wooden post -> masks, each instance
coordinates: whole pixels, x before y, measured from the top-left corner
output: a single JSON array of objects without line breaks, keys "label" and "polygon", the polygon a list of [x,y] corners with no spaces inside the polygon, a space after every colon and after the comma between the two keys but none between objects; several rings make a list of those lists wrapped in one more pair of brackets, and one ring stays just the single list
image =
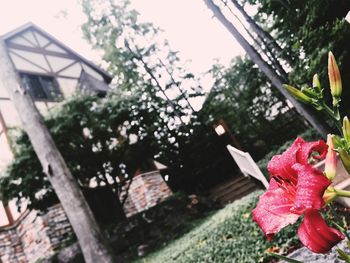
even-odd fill
[{"label": "wooden post", "polygon": [[3,204],[4,210],[6,214],[9,224],[10,225],[11,225],[15,222],[11,211],[9,206],[8,202],[4,203]]},{"label": "wooden post", "polygon": [[[10,138],[8,133],[8,129],[4,118],[1,111],[1,107],[0,109],[0,123],[2,127],[2,129],[4,133],[7,143],[12,154],[14,153],[13,148],[12,150],[12,145],[10,143]],[[1,133],[0,135],[1,137]]]},{"label": "wooden post", "polygon": [[112,253],[107,244],[80,189],[57,148],[44,122],[31,97],[26,91],[18,74],[16,71],[8,54],[4,41],[0,39],[0,84],[4,86],[8,92],[12,100],[20,118],[22,125],[28,136],[39,159],[44,171],[48,178],[63,207],[79,241],[86,263],[95,263],[99,262],[110,263],[114,262]]},{"label": "wooden post", "polygon": [[230,142],[231,145],[240,150],[242,150],[242,148],[235,136],[232,132],[230,128],[228,126],[226,122],[222,119],[220,119],[216,124],[215,122],[214,129],[219,125],[221,125],[224,129],[226,134]]}]

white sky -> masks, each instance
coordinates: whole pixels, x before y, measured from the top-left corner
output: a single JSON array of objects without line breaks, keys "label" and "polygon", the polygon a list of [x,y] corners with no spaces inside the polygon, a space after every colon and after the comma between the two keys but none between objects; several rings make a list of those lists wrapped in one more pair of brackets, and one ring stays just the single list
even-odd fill
[{"label": "white sky", "polygon": [[[180,55],[183,59],[192,61],[190,66],[192,71],[196,73],[204,72],[210,68],[215,58],[219,58],[226,65],[235,55],[244,53],[240,47],[222,25],[217,21],[212,19],[212,13],[205,5],[203,0],[131,0],[132,7],[139,11],[141,20],[151,22],[164,30],[164,35],[169,41],[172,49],[180,51]],[[77,0],[9,0],[0,0],[0,33],[1,35],[25,23],[30,21],[36,24],[88,59],[99,62],[99,57],[97,52],[93,52],[85,39],[84,41],[80,27],[85,18],[80,5]]]}]

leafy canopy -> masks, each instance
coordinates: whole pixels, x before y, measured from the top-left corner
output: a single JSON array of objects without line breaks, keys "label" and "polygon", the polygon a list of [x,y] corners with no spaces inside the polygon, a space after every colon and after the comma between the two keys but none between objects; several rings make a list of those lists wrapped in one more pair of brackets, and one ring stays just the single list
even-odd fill
[{"label": "leafy canopy", "polygon": [[[159,120],[158,113],[146,107],[138,107],[134,105],[142,105],[145,98],[140,94],[128,95],[115,91],[109,93],[106,98],[101,98],[79,94],[57,106],[46,119],[45,123],[53,137],[63,157],[66,161],[72,173],[81,187],[86,189],[93,182],[99,186],[112,185],[117,188],[120,182],[132,176],[148,159],[152,159],[163,147],[163,130],[158,126]],[[29,200],[29,208],[44,209],[57,201],[55,194],[44,173],[26,134],[22,131],[16,140],[14,160],[7,170],[8,175],[1,180],[0,187],[5,198],[9,199],[16,198]]]}]

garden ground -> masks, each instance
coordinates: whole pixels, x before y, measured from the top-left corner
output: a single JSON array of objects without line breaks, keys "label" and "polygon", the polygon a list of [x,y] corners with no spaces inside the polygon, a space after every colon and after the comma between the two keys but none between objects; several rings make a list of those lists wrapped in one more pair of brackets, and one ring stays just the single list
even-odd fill
[{"label": "garden ground", "polygon": [[257,191],[231,204],[209,216],[190,231],[179,238],[166,245],[158,251],[147,256],[133,263],[159,263],[164,262],[189,263],[218,262],[222,263],[227,262],[242,262],[246,263],[251,262],[269,262],[273,259],[264,252],[270,250],[277,252],[285,252],[300,245],[295,237],[295,228],[290,228],[278,235],[276,237],[273,243],[267,241],[263,234],[256,224],[252,220],[251,215],[251,211],[255,206],[261,191]]}]

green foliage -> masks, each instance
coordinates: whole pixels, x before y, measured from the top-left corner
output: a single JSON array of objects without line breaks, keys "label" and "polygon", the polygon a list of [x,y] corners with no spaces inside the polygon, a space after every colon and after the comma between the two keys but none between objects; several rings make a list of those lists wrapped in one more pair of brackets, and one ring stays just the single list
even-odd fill
[{"label": "green foliage", "polygon": [[262,193],[258,191],[231,204],[209,217],[191,231],[180,238],[174,241],[159,251],[136,262],[150,263],[163,262],[207,263],[212,262],[250,262],[254,263],[259,262],[267,262],[270,257],[265,254],[265,250],[273,246],[277,246],[280,252],[285,251],[290,247],[298,243],[296,236],[296,227],[291,227],[277,235],[273,243],[268,242],[259,228],[252,220],[250,212],[255,207],[258,197]]},{"label": "green foliage", "polygon": [[[137,168],[141,168],[165,147],[168,141],[158,124],[159,118],[157,113],[145,107],[134,107],[143,104],[143,98],[140,94],[126,95],[117,91],[109,93],[107,97],[102,99],[96,97],[79,94],[55,107],[47,118],[45,122],[69,168],[81,187],[88,187],[91,181],[95,181],[99,186],[111,184],[117,189],[118,183],[117,178],[130,178]],[[4,198],[10,199],[15,198],[29,200],[29,208],[44,209],[57,201],[55,194],[44,173],[26,134],[22,132],[16,140],[14,160],[7,170],[8,175],[1,180],[0,185]]]},{"label": "green foliage", "polygon": [[[184,262],[189,263],[240,262],[245,263],[250,262],[254,263],[259,262],[274,262],[277,259],[265,252],[273,252],[286,255],[301,246],[297,236],[297,230],[302,219],[301,217],[294,225],[285,228],[275,236],[272,242],[268,242],[259,228],[256,223],[252,221],[251,212],[258,200],[258,196],[262,194],[262,191],[257,191],[229,205],[200,222],[192,230],[181,237],[175,240],[158,251],[143,258],[134,263],[144,263],[173,262],[180,263]],[[326,221],[332,225],[332,220],[337,219],[341,219],[341,226],[347,229],[349,225],[350,219],[348,209],[336,203],[332,203],[323,209],[322,214]]]},{"label": "green foliage", "polygon": [[192,105],[196,98],[203,96],[202,91],[195,76],[187,70],[183,63],[169,45],[162,37],[159,29],[149,23],[144,23],[139,21],[137,12],[130,8],[129,0],[115,1],[82,0],[84,13],[87,17],[87,21],[83,26],[83,30],[86,37],[94,47],[102,52],[104,61],[108,64],[108,71],[115,76],[113,84],[120,90],[133,93],[137,92],[145,98],[145,102],[142,106],[158,113],[159,118],[157,124],[162,134],[168,139],[157,156],[175,173],[177,177],[171,177],[170,181],[171,185],[175,179],[181,183],[173,183],[178,186],[188,184],[182,179],[192,177],[192,167],[185,167],[186,155],[181,153],[186,153],[194,131],[197,127],[204,129],[200,122],[196,121],[197,115]]},{"label": "green foliage", "polygon": [[139,21],[137,12],[130,8],[130,4],[128,0],[116,1],[110,0],[106,1],[90,0],[85,0],[82,2],[84,12],[87,17],[87,21],[83,26],[83,31],[85,36],[95,48],[101,50],[103,54],[103,58],[108,65],[108,71],[115,76],[114,84],[120,89],[131,91],[139,90],[143,92],[145,96],[149,96],[156,105],[157,111],[163,115],[164,122],[176,127],[177,123],[186,122],[185,117],[191,115],[193,109],[190,103],[191,98],[201,95],[201,90],[193,74],[186,69],[175,52],[171,50],[167,41],[163,39],[159,33],[160,30],[150,23],[143,23]]},{"label": "green foliage", "polygon": [[[86,1],[82,2],[87,21],[83,27],[85,35],[95,48],[101,50],[109,72],[115,76],[113,84],[115,90],[105,99],[77,96],[60,106],[46,121],[58,147],[81,187],[86,187],[94,179],[98,184],[112,182],[114,188],[118,184],[117,179],[132,176],[136,168],[147,168],[147,159],[157,159],[179,174],[184,174],[183,159],[179,154],[182,148],[186,144],[193,129],[185,125],[190,122],[193,111],[190,100],[199,94],[200,89],[194,76],[182,67],[176,53],[171,51],[166,41],[159,43],[158,30],[152,24],[139,22],[137,12],[129,8],[129,1],[120,1],[116,5],[113,0],[107,1]],[[17,141],[18,147],[15,160],[9,168],[7,177],[2,180],[1,185],[7,198],[30,199],[30,207],[42,209],[57,200],[50,185],[40,169],[40,166],[26,135],[22,134]],[[137,138],[137,142],[133,143],[131,138]]]},{"label": "green foliage", "polygon": [[[327,69],[319,66],[327,64],[328,51],[333,51],[336,57],[342,72],[349,72],[350,68],[350,53],[348,48],[350,45],[350,26],[344,19],[350,8],[350,2],[345,0],[331,0],[319,1],[315,0],[307,1],[298,0],[288,1],[260,0],[249,0],[244,2],[248,2],[256,5],[257,11],[255,18],[261,25],[273,34],[277,42],[281,44],[286,55],[291,58],[293,71],[289,74],[289,78],[290,83],[310,83],[314,73],[319,73],[323,88],[328,87],[327,79]],[[350,85],[350,75],[343,75],[344,88]],[[348,89],[344,98],[348,99],[350,94]],[[343,108],[344,112],[350,110]]]},{"label": "green foliage", "polygon": [[283,97],[272,87],[267,78],[250,60],[239,57],[232,61],[230,67],[226,68],[220,65],[215,65],[212,70],[213,77],[215,78],[215,82],[211,91],[206,100],[200,113],[208,124],[221,119],[225,121],[236,137],[244,150],[250,152],[258,160],[277,145],[292,137],[297,133],[301,132],[305,127],[293,110],[289,108]]}]

